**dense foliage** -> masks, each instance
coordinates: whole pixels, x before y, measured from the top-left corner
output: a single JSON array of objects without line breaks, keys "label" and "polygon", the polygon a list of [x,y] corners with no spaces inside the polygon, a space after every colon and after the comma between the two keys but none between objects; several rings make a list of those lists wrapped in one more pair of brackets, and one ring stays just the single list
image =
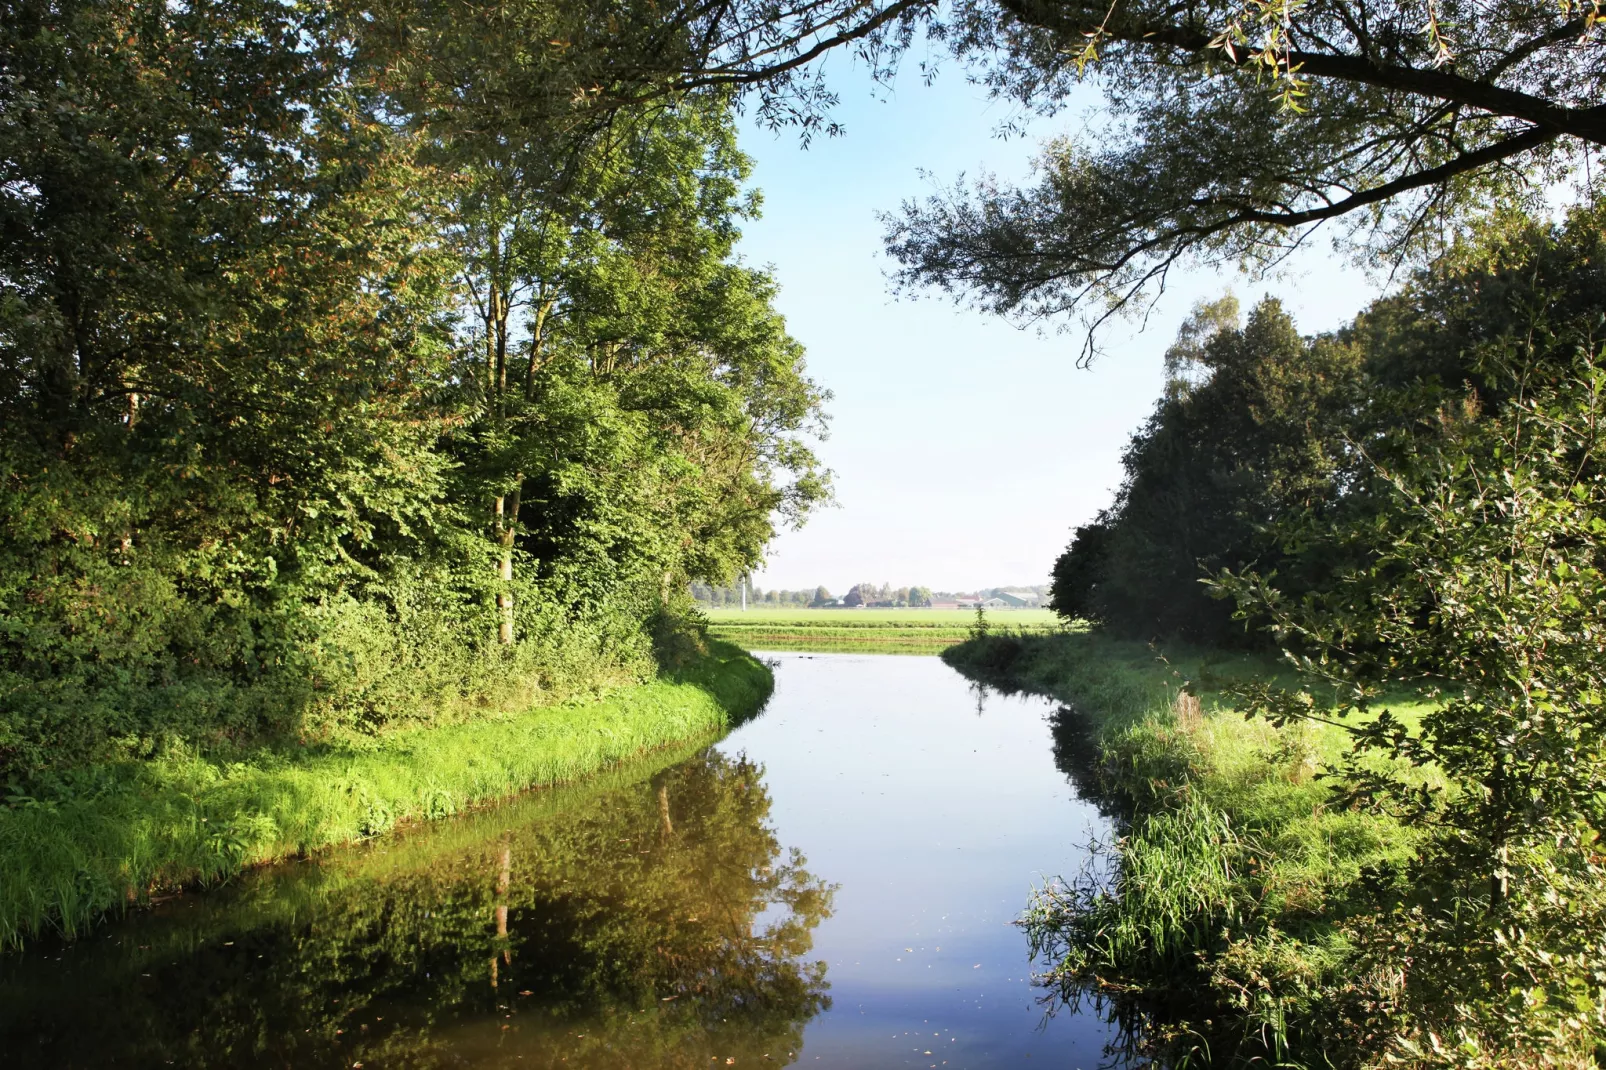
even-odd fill
[{"label": "dense foliage", "polygon": [[1065,616],[1103,622],[1121,634],[1185,636],[1219,642],[1235,640],[1243,631],[1231,622],[1231,607],[1212,597],[1200,583],[1202,572],[1281,554],[1263,529],[1279,512],[1332,497],[1335,476],[1344,459],[1343,435],[1360,399],[1361,362],[1356,346],[1333,338],[1302,339],[1292,320],[1273,299],[1261,304],[1240,328],[1235,301],[1200,308],[1171,352],[1171,381],[1148,423],[1134,435],[1123,458],[1126,476],[1113,505],[1080,529],[1054,569],[1053,604]]},{"label": "dense foliage", "polygon": [[[483,37],[470,14],[227,1],[184,5],[122,1],[9,4],[0,25],[0,747],[0,773],[26,776],[88,760],[375,731],[396,720],[453,718],[649,671],[648,622],[696,576],[721,580],[756,563],[777,516],[798,521],[828,490],[806,441],[824,402],[772,305],[774,283],[733,255],[738,222],[756,209],[722,89],[600,105],[567,87],[607,71],[621,101],[657,75],[626,63],[626,38],[559,47],[584,5],[521,15],[552,46],[522,64],[497,52],[516,40]],[[484,99],[524,100],[487,119]],[[411,18],[414,36],[386,32]]]},{"label": "dense foliage", "polygon": [[1124,456],[1125,478],[1112,505],[1078,530],[1054,569],[1053,604],[1064,616],[1102,622],[1121,634],[1141,638],[1177,636],[1218,643],[1261,643],[1266,633],[1233,620],[1234,607],[1202,582],[1220,570],[1254,567],[1290,599],[1329,589],[1371,557],[1400,514],[1384,471],[1393,463],[1430,455],[1454,441],[1459,429],[1499,419],[1500,407],[1519,391],[1556,384],[1569,373],[1578,345],[1587,343],[1606,309],[1602,286],[1603,208],[1581,209],[1554,228],[1519,214],[1491,217],[1476,240],[1465,243],[1332,335],[1303,337],[1275,300],[1264,302],[1240,325],[1231,299],[1197,309],[1168,353],[1168,386],[1148,422],[1132,438]]}]

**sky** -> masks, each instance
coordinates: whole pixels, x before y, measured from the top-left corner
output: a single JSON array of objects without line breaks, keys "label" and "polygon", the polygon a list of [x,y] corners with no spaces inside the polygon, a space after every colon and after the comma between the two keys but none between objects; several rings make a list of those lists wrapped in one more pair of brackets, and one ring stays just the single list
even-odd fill
[{"label": "sky", "polygon": [[1176,274],[1145,322],[1111,330],[1103,355],[1089,368],[1076,368],[1083,336],[1051,325],[1022,327],[998,316],[957,306],[941,294],[915,299],[892,297],[878,214],[968,173],[1025,179],[1038,145],[1050,136],[1082,129],[1097,95],[1090,88],[1081,107],[1054,120],[1034,120],[1026,137],[1000,141],[995,132],[1013,113],[949,64],[928,87],[909,69],[890,90],[875,88],[863,71],[841,61],[827,71],[842,101],[836,112],[847,133],[802,147],[796,132],[773,133],[744,120],[741,146],[755,161],[753,183],[763,192],[763,217],[744,225],[740,251],[750,263],[771,268],[780,285],[778,304],[792,334],[807,347],[810,376],[832,392],[830,435],[817,450],[834,473],[837,503],[775,539],[753,581],[764,590],[828,587],[835,595],[862,581],[954,591],[1043,583],[1074,528],[1108,505],[1120,478],[1120,455],[1128,436],[1146,418],[1161,390],[1162,354],[1194,303],[1232,291],[1247,309],[1264,293],[1280,297],[1306,333],[1332,329],[1349,319],[1380,291],[1370,273],[1335,256],[1322,240],[1297,253],[1280,278],[1262,282],[1202,268]]}]

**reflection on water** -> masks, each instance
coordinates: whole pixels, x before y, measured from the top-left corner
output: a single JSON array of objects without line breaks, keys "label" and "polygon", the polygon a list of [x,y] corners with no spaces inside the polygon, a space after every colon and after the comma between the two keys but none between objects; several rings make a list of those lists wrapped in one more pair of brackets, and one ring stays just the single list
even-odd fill
[{"label": "reflection on water", "polygon": [[0,1047],[25,1064],[56,1066],[451,1066],[682,1067],[795,1061],[805,1023],[829,1005],[823,964],[809,961],[812,932],[831,911],[832,890],[782,848],[766,819],[771,805],[756,765],[706,749],[694,757],[613,790],[561,793],[436,830],[419,830],[376,848],[261,876],[218,896],[202,896],[119,926],[84,944],[4,964]]},{"label": "reflection on water", "polygon": [[1023,932],[1014,924],[1034,883],[1078,869],[1106,823],[1057,764],[1050,703],[976,691],[934,657],[778,655],[776,694],[766,712],[718,742],[698,742],[571,788],[535,793],[503,807],[382,837],[367,845],[256,873],[223,890],[180,897],[71,944],[0,959],[0,1065],[59,1067],[710,1067],[767,1065],[969,1067],[1100,1066],[1112,1034],[1098,1014],[1045,1016]]}]

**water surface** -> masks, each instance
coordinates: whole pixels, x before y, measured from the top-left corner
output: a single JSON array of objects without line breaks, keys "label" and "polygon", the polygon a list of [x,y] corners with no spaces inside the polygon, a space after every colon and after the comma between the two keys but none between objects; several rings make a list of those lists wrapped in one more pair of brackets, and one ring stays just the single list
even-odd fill
[{"label": "water surface", "polygon": [[950,1067],[1099,1067],[1109,1032],[1099,1018],[1066,1012],[1045,1019],[1017,919],[1032,884],[1077,869],[1102,820],[1055,764],[1046,701],[981,695],[934,657],[775,654],[777,693],[763,714],[712,745],[694,743],[578,785],[251,875],[224,889],[179,897],[68,944],[0,960],[0,1046],[6,1066],[481,1067],[943,1066]]}]

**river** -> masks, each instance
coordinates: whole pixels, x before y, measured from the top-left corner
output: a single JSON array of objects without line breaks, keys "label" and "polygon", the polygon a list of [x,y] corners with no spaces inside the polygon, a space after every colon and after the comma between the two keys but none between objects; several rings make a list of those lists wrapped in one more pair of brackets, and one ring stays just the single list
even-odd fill
[{"label": "river", "polygon": [[0,1059],[8,1067],[700,1067],[790,1065],[830,1067],[1101,1067],[1111,1031],[1095,1013],[1045,1014],[1017,918],[1034,883],[1078,871],[1105,821],[1056,764],[1047,701],[979,693],[935,657],[772,654],[778,687],[765,712],[717,741],[699,741],[576,786],[533,793],[500,807],[391,834],[356,847],[256,872],[223,888],[178,896],[63,946],[46,943],[0,961]]}]

